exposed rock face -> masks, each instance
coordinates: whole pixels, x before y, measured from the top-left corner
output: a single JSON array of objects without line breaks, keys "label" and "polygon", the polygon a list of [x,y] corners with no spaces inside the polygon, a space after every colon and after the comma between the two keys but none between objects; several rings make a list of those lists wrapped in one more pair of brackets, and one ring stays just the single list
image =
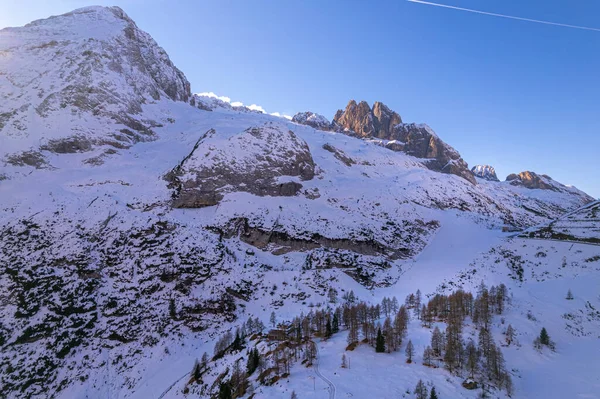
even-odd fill
[{"label": "exposed rock face", "polygon": [[334,157],[343,163],[347,166],[351,166],[357,163],[356,162],[355,160],[351,158],[341,150],[332,145],[328,143],[326,143],[321,147],[327,151],[331,152],[334,156]]},{"label": "exposed rock face", "polygon": [[195,208],[216,205],[227,192],[243,191],[262,196],[293,196],[298,194],[303,186],[292,177],[310,181],[315,175],[315,166],[308,145],[291,131],[283,131],[275,127],[254,127],[224,140],[212,129],[200,138],[191,153],[165,177],[175,191],[173,195],[173,206],[179,208]]},{"label": "exposed rock face", "polygon": [[402,122],[400,115],[390,109],[382,103],[378,102],[374,103],[373,110],[364,100],[357,104],[355,100],[351,100],[344,111],[338,110],[333,120],[342,130],[354,132],[361,137],[372,137],[389,140],[393,132],[394,126]]},{"label": "exposed rock face", "polygon": [[319,130],[327,131],[332,130],[332,125],[327,118],[319,114],[311,112],[301,112],[294,115],[291,121],[300,124],[307,125]]},{"label": "exposed rock face", "polygon": [[351,100],[344,111],[338,110],[334,118],[334,123],[338,125],[341,131],[364,138],[386,140],[380,144],[394,151],[402,151],[410,155],[427,160],[424,164],[430,169],[444,173],[453,174],[464,178],[475,185],[477,183],[467,164],[456,150],[441,140],[427,125],[403,124],[400,115],[378,101],[374,105],[372,110],[364,100],[357,104],[355,100]]},{"label": "exposed rock face", "polygon": [[415,124],[398,124],[394,129],[391,139],[396,141],[394,149],[402,151],[418,158],[426,159],[425,165],[430,169],[444,173],[453,174],[463,178],[476,185],[476,183],[473,173],[468,169],[468,165],[454,148],[442,141],[429,126],[423,124],[419,125]]},{"label": "exposed rock face", "polygon": [[471,170],[475,176],[486,180],[499,182],[499,180],[493,167],[489,165],[476,165],[476,166],[471,169]]},{"label": "exposed rock face", "polygon": [[595,199],[584,192],[572,186],[568,186],[556,181],[549,176],[544,174],[539,174],[529,171],[525,171],[518,174],[511,174],[507,177],[506,181],[514,186],[521,186],[530,189],[536,189],[553,191],[572,195],[572,196],[581,198],[582,203],[585,204],[594,201]]},{"label": "exposed rock face", "polygon": [[534,172],[529,171],[525,171],[518,174],[511,174],[505,179],[513,185],[518,186],[522,186],[531,189],[537,189],[559,191],[559,187],[557,187],[558,182],[556,182],[547,175],[539,175]]},{"label": "exposed rock face", "polygon": [[[153,128],[165,122],[149,120],[142,115],[142,106],[159,100],[188,101],[190,94],[190,85],[182,72],[173,65],[165,51],[146,33],[139,29],[134,22],[118,7],[86,7],[66,14],[32,22],[23,27],[0,30],[0,90],[5,95],[0,105],[0,157],[3,148],[10,148],[1,140],[18,140],[23,144],[21,150],[38,149],[58,153],[91,151],[97,146],[108,145],[117,148],[127,147],[137,142],[155,139]],[[14,153],[20,148],[13,148]]]},{"label": "exposed rock face", "polygon": [[388,108],[387,106],[380,102],[375,102],[373,108],[373,121],[375,133],[375,137],[385,139],[393,132],[394,127],[402,122],[400,115],[393,111]]},{"label": "exposed rock face", "polygon": [[346,107],[345,111],[338,110],[333,119],[343,130],[353,132],[360,137],[372,137],[375,131],[375,127],[373,122],[374,116],[370,107],[364,100],[357,104],[355,100],[351,100]]}]

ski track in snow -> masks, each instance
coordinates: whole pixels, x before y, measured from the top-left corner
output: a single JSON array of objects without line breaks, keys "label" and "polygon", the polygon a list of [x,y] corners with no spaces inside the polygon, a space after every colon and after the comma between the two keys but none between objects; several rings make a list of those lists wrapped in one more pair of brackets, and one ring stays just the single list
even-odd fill
[{"label": "ski track in snow", "polygon": [[312,341],[315,346],[316,354],[314,365],[314,370],[316,375],[325,382],[328,386],[329,399],[335,399],[336,392],[336,388],[332,381],[325,377],[323,375],[320,371],[319,366],[319,349],[317,344],[313,341]]}]

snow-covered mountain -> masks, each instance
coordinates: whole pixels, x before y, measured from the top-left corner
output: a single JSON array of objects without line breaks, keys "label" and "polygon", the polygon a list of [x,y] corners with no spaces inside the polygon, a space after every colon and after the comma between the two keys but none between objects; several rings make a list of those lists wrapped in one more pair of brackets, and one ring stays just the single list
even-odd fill
[{"label": "snow-covered mountain", "polygon": [[475,176],[481,178],[492,181],[499,181],[494,168],[492,166],[488,165],[475,165],[471,170]]},{"label": "snow-covered mountain", "polygon": [[88,154],[86,162],[96,163],[120,149],[128,147],[137,142],[156,139],[155,128],[169,122],[160,116],[142,112],[142,105],[157,102],[164,98],[187,102],[190,96],[190,86],[184,75],[173,65],[165,51],[146,33],[140,30],[132,20],[118,7],[105,8],[89,7],[56,17],[32,22],[24,27],[3,29],[0,33],[0,92],[4,98],[0,105],[0,155],[9,164],[19,166],[27,165],[42,168],[51,168],[47,153],[67,154],[84,152]]},{"label": "snow-covered mountain", "polygon": [[[505,244],[501,229],[505,224],[522,228],[543,225],[594,200],[585,193],[541,177],[552,189],[528,184],[530,174],[504,182],[475,179],[461,156],[426,125],[405,123],[383,104],[351,103],[330,122],[315,113],[299,114],[291,121],[202,95],[191,95],[186,77],[169,61],[167,54],[119,8],[90,7],[0,32],[0,161],[0,365],[3,394],[9,397],[149,397],[165,390],[188,372],[203,350],[211,350],[218,335],[252,316],[266,323],[273,309],[285,321],[325,303],[329,290],[356,291],[364,299],[380,300],[383,295],[404,295],[419,288],[431,295],[443,284],[465,275],[465,267],[512,281],[512,265],[496,270],[493,248],[508,244],[518,258],[520,249],[515,240]],[[259,397],[281,397],[282,392],[266,389]],[[516,386],[517,397],[527,397],[527,386]],[[182,398],[184,385],[168,393]],[[214,369],[217,375],[225,373],[226,363]],[[519,284],[510,284],[519,296]],[[463,391],[458,397],[475,397]],[[453,382],[442,387],[449,393]]]}]

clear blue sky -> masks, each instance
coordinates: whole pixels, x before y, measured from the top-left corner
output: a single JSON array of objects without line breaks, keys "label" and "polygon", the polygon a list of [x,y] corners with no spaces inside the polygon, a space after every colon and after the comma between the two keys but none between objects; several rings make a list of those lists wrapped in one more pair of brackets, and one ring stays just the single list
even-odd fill
[{"label": "clear blue sky", "polygon": [[[270,112],[293,113],[310,109],[330,118],[351,99],[383,102],[401,114],[405,122],[427,122],[446,141],[458,149],[470,165],[485,163],[493,165],[502,180],[508,173],[530,170],[547,174],[566,184],[572,184],[600,198],[600,32],[577,30],[491,17],[394,0],[374,2],[358,1],[271,1],[97,0],[2,0],[0,26],[14,26],[90,4],[119,5],[166,49],[177,66],[185,72],[195,92],[211,91],[248,104],[257,103]],[[596,0],[438,0],[442,3],[525,17],[600,28],[600,2]]]}]

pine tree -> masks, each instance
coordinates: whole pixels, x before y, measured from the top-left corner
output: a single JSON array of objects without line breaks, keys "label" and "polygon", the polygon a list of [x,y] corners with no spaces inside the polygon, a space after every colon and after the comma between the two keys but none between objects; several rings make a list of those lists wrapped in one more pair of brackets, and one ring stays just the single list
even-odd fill
[{"label": "pine tree", "polygon": [[427,366],[432,366],[433,364],[433,359],[434,357],[432,348],[429,346],[427,346],[424,351],[423,356],[423,364]]},{"label": "pine tree", "polygon": [[467,344],[465,349],[466,367],[470,377],[474,378],[478,371],[479,359],[479,353],[472,339]]},{"label": "pine tree", "polygon": [[260,361],[260,355],[257,348],[254,348],[249,351],[247,363],[247,374],[250,375],[258,368]]},{"label": "pine tree", "polygon": [[325,337],[326,339],[331,337],[332,335],[332,326],[330,318],[327,318],[325,332]]},{"label": "pine tree", "polygon": [[515,332],[511,324],[509,324],[506,331],[506,341],[507,345],[511,345],[515,337]]},{"label": "pine tree", "polygon": [[376,341],[376,352],[379,353],[385,352],[385,340],[382,334],[381,329],[382,328],[378,328],[377,336]]},{"label": "pine tree", "polygon": [[435,387],[432,387],[431,390],[430,394],[429,399],[439,399],[436,392]]},{"label": "pine tree", "polygon": [[409,340],[406,347],[405,352],[407,359],[407,363],[412,363],[412,358],[414,355],[414,348],[413,344],[411,340]]},{"label": "pine tree", "polygon": [[334,304],[337,303],[338,292],[337,291],[335,288],[330,288],[328,292],[328,298],[329,302]]},{"label": "pine tree", "polygon": [[234,351],[242,349],[243,340],[241,339],[239,331],[236,331],[235,339],[234,340],[232,344],[232,350],[234,350]]},{"label": "pine tree", "polygon": [[336,333],[339,332],[339,322],[338,311],[334,312],[332,322],[332,333]]},{"label": "pine tree", "polygon": [[201,375],[202,367],[200,363],[196,360],[192,371],[192,375],[195,381],[200,381],[201,379]]},{"label": "pine tree", "polygon": [[345,353],[344,355],[343,353],[342,358],[341,367],[343,368],[347,368],[347,361]]},{"label": "pine tree", "polygon": [[545,328],[542,328],[539,338],[542,345],[544,345],[548,346],[550,343],[550,338]]},{"label": "pine tree", "polygon": [[569,288],[566,298],[568,300],[573,300],[574,298],[574,297],[571,290]]},{"label": "pine tree", "polygon": [[220,385],[219,390],[219,394],[218,398],[221,399],[232,399],[232,394],[230,386],[228,382],[221,382]]},{"label": "pine tree", "polygon": [[444,338],[441,332],[437,326],[436,326],[432,334],[431,339],[431,347],[435,356],[440,357],[442,354],[444,347]]},{"label": "pine tree", "polygon": [[201,359],[201,365],[203,368],[206,367],[209,359],[208,353],[206,352],[204,352]]},{"label": "pine tree", "polygon": [[427,397],[428,391],[426,386],[422,380],[419,380],[415,388],[414,392],[416,399],[427,399]]},{"label": "pine tree", "polygon": [[291,395],[291,399],[298,399],[298,397],[296,393],[295,392],[294,390]]},{"label": "pine tree", "polygon": [[276,324],[276,316],[274,310],[271,314],[270,318],[270,322],[273,328],[275,328]]},{"label": "pine tree", "polygon": [[419,320],[421,317],[421,309],[422,311],[421,304],[422,298],[421,291],[418,289],[415,296],[415,314]]}]

